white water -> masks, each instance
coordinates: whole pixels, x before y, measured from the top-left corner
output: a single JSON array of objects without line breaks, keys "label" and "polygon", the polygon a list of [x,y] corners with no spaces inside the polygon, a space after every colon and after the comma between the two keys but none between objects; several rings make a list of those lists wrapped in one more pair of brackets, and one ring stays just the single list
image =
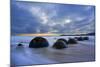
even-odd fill
[{"label": "white water", "polygon": [[[24,45],[27,46],[29,45],[29,43],[32,39],[35,38],[35,36],[13,36],[11,37],[11,45],[17,45],[18,43],[23,42]],[[51,37],[46,37],[46,36],[44,38],[46,38],[49,43],[49,46],[52,46],[56,42],[56,40],[58,40],[59,38],[63,38],[65,39],[68,40],[68,38],[73,38],[77,36],[51,36]],[[94,41],[94,39],[95,37],[94,36],[88,36],[89,37],[89,41],[88,42],[87,41],[84,41],[83,43],[91,43],[91,45],[94,45],[94,43],[92,41]],[[77,37],[79,37],[78,35]],[[89,42],[90,41],[90,42]]]},{"label": "white water", "polygon": [[[89,38],[89,40],[85,41],[78,41],[78,44],[67,46],[69,47],[61,50],[59,50],[55,49],[51,47],[57,39],[62,38],[66,39],[67,40],[69,39],[67,38],[72,38],[76,36],[59,36],[47,37],[43,37],[46,38],[48,40],[49,44],[50,47],[44,48],[40,48],[36,49],[34,48],[30,48],[28,47],[29,43],[34,37],[26,36],[12,36],[11,39],[11,65],[15,65],[16,66],[17,64],[17,66],[24,65],[45,64],[60,63],[64,63],[64,62],[68,63],[71,62],[69,63],[76,62],[81,62],[94,61],[95,59],[95,41],[94,43],[95,37],[93,36],[88,36]],[[21,42],[23,42],[23,45],[25,46],[18,47],[17,44]],[[11,66],[13,67],[15,66],[13,66]]]}]

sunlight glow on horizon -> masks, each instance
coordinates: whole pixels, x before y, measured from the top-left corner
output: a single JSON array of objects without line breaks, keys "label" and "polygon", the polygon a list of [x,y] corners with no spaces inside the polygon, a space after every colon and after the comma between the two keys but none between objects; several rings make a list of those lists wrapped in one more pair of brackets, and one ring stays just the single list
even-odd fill
[{"label": "sunlight glow on horizon", "polygon": [[57,36],[61,34],[57,34],[49,33],[39,33],[35,34],[20,34],[17,36]]}]

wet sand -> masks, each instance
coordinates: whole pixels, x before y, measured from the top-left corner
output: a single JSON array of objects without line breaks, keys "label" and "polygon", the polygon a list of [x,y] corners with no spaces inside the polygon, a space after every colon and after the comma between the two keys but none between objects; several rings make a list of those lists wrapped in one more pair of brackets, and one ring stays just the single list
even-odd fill
[{"label": "wet sand", "polygon": [[93,45],[89,45],[89,43],[78,42],[80,43],[71,45],[69,44],[68,48],[57,50],[59,49],[55,49],[51,47],[45,48],[37,48],[39,49],[32,48],[28,48],[28,46],[16,47],[18,46],[11,46],[11,65],[15,65],[19,66],[22,65],[20,66],[25,65],[30,65],[45,64],[64,63],[69,63],[78,62],[82,62],[95,61],[95,46]]}]

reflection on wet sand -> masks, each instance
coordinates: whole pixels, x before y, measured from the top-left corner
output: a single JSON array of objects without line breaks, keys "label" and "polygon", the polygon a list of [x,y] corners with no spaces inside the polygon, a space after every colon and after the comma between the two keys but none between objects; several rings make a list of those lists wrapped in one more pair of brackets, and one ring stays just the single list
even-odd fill
[{"label": "reflection on wet sand", "polygon": [[30,48],[23,46],[25,47],[18,47],[12,46],[11,49],[11,53],[12,51],[11,56],[11,64],[14,65],[26,65],[41,64],[48,64],[55,63],[59,63],[68,62],[66,63],[73,62],[79,62],[94,61],[95,59],[95,46],[93,45],[89,45],[80,43],[76,45],[69,45],[68,48],[62,49],[61,50],[50,48],[52,47],[42,48],[36,48],[38,49],[34,48]]}]

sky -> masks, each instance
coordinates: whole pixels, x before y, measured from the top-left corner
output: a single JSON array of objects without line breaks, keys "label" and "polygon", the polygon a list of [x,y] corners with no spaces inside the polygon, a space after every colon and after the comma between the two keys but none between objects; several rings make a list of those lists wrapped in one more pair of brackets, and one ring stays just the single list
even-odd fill
[{"label": "sky", "polygon": [[95,6],[85,5],[66,4],[49,3],[32,2],[25,2],[17,1],[13,0],[11,3],[11,33],[14,34],[18,34],[33,33],[33,34],[36,33],[66,33],[64,34],[68,33],[72,34],[77,33],[87,33],[94,32],[95,30]]}]

